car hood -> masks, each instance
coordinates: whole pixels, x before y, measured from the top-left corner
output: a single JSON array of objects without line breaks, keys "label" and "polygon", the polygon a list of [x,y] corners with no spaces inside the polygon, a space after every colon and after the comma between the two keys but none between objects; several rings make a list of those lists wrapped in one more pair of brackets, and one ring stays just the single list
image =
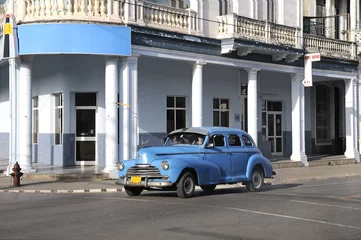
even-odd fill
[{"label": "car hood", "polygon": [[204,151],[203,147],[193,146],[161,146],[157,147],[150,147],[141,149],[137,152],[136,157],[136,164],[150,164],[153,160],[158,159],[170,157],[177,157],[181,155],[196,154],[201,153],[205,152]]}]

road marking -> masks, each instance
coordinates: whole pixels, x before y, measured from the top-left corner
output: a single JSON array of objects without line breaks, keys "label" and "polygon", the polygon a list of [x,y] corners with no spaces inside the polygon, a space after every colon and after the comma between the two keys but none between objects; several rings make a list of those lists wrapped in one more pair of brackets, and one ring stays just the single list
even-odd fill
[{"label": "road marking", "polygon": [[361,227],[359,227],[348,225],[341,224],[329,222],[318,220],[311,219],[305,218],[297,217],[286,215],[280,214],[276,214],[264,212],[250,210],[237,208],[229,207],[228,209],[234,210],[242,212],[252,213],[257,214],[271,216],[283,218],[298,220],[309,222],[319,223],[327,225],[336,226],[341,227],[354,229],[361,230]]},{"label": "road marking", "polygon": [[361,211],[361,208],[350,207],[338,205],[327,204],[319,203],[304,201],[294,200],[290,200],[288,201],[294,202],[306,204],[316,205],[323,206],[333,207],[340,208],[349,209]]},{"label": "road marking", "polygon": [[[212,205],[188,204],[192,206],[205,207],[224,209],[232,210],[242,212],[251,213],[260,215],[271,216],[281,218],[297,220],[308,222],[318,223],[326,225],[334,226],[353,229],[361,230],[361,227],[354,226],[335,223],[324,221],[312,219],[298,217],[287,215],[279,214],[264,212],[245,209],[240,208],[228,207],[223,207]],[[138,202],[147,202],[161,204],[182,205],[186,205],[186,203],[178,203],[164,202],[151,200],[126,198],[114,197],[85,197],[83,198],[94,199],[101,199],[116,200],[120,200]]]}]

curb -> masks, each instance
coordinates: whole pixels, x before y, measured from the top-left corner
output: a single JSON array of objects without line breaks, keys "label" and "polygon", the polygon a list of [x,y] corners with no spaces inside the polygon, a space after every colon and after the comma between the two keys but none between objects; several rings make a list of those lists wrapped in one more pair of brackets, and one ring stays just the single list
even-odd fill
[{"label": "curb", "polygon": [[1,190],[0,188],[0,194],[1,192],[4,193],[96,193],[113,192],[111,193],[117,192],[121,192],[122,190],[122,188],[108,188],[104,189],[88,189],[70,190],[35,190],[17,189],[5,189]]},{"label": "curb", "polygon": [[74,173],[68,174],[70,173],[62,174],[48,174],[30,173],[26,173],[22,176],[22,180],[38,180],[49,181],[70,182],[79,181],[100,180],[112,180],[109,178],[109,174],[102,173],[98,174],[78,174]]}]

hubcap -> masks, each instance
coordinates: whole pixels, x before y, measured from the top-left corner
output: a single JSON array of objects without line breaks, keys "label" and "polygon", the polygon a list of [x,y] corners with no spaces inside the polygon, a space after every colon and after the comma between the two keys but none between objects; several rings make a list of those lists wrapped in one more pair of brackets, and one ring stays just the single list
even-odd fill
[{"label": "hubcap", "polygon": [[184,191],[187,195],[190,194],[191,194],[193,187],[193,182],[191,178],[189,177],[187,177],[184,182]]},{"label": "hubcap", "polygon": [[256,171],[253,173],[252,180],[254,188],[259,188],[261,184],[261,174],[257,171]]}]

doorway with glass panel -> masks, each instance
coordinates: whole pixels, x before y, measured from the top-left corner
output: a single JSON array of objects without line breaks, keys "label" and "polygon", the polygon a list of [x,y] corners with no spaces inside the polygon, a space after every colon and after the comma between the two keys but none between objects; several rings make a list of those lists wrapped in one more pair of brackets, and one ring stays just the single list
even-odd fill
[{"label": "doorway with glass panel", "polygon": [[96,165],[96,114],[97,108],[96,93],[75,93],[75,120],[76,124],[75,153],[76,154],[75,159],[76,159],[75,164],[78,165]]},{"label": "doorway with glass panel", "polygon": [[272,155],[283,155],[283,135],[282,106],[282,102],[276,101],[262,101],[262,139],[266,141],[271,141],[271,151]]}]

